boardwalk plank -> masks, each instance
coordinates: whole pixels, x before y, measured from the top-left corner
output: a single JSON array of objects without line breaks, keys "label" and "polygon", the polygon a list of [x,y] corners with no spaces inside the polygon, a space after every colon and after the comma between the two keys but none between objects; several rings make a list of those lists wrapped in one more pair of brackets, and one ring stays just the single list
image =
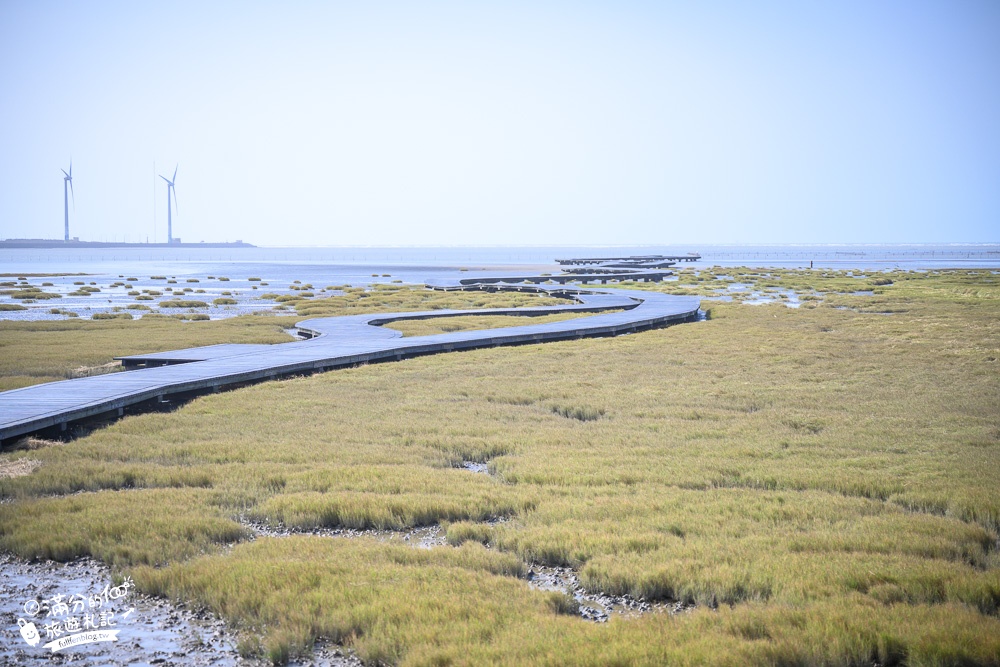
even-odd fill
[{"label": "boardwalk plank", "polygon": [[[587,336],[607,336],[692,319],[697,313],[700,301],[696,298],[623,290],[585,291],[575,293],[576,304],[519,309],[445,310],[410,313],[369,314],[304,320],[297,326],[315,337],[311,339],[274,345],[225,344],[123,357],[130,364],[170,361],[185,362],[31,386],[0,393],[0,441],[162,397],[328,368],[416,355],[485,347],[572,339]],[[587,316],[574,319],[498,329],[454,332],[405,339],[398,331],[377,326],[399,320],[470,315],[522,314],[539,313],[578,312]],[[566,294],[566,288],[536,288],[539,292]],[[599,312],[611,309],[625,309],[611,313]]]}]

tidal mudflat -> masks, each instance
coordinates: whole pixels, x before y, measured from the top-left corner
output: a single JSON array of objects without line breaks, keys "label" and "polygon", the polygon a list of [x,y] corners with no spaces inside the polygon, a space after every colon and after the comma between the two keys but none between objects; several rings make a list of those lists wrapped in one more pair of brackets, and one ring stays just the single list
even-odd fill
[{"label": "tidal mudflat", "polygon": [[[173,412],[133,416],[70,443],[38,441],[0,455],[7,476],[0,480],[0,548],[22,559],[98,559],[144,594],[181,602],[223,620],[241,655],[281,663],[310,653],[314,646],[344,646],[370,664],[791,664],[996,664],[1000,651],[998,530],[1000,526],[1000,283],[991,271],[886,272],[791,271],[729,268],[680,270],[677,281],[628,287],[704,296],[708,320],[627,336],[424,357],[260,385],[197,399]],[[193,323],[164,319],[0,323],[5,375],[20,382],[62,377],[77,368],[102,366],[119,354],[218,342],[278,342],[292,318],[267,314]],[[374,289],[297,297],[282,303],[297,317],[388,310],[498,306],[528,295],[438,294],[391,283]],[[31,352],[48,339],[45,355]]]}]

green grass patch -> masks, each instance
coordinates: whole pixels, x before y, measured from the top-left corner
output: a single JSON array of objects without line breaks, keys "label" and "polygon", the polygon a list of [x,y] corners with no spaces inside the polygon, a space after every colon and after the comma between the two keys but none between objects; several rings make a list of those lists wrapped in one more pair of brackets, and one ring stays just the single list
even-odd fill
[{"label": "green grass patch", "polygon": [[114,320],[118,319],[123,320],[131,320],[134,318],[131,314],[123,312],[108,312],[106,313],[94,313],[91,317],[92,320]]},{"label": "green grass patch", "polygon": [[[26,300],[48,300],[62,298],[59,294],[42,291],[40,288],[27,287],[23,289],[8,291],[7,294],[11,299]],[[100,290],[89,289],[88,292]]]},{"label": "green grass patch", "polygon": [[208,307],[208,303],[198,300],[169,299],[159,302],[158,306],[161,308],[199,308]]},{"label": "green grass patch", "polygon": [[110,491],[80,494],[59,498],[43,498],[23,501],[14,506],[0,504],[0,525],[11,525],[11,514],[17,512],[23,519],[15,528],[0,535],[0,548],[29,559],[71,560],[83,556],[91,556],[121,567],[142,564],[161,564],[217,550],[221,546],[244,538],[248,535],[241,526],[209,507],[207,490],[186,488]]}]

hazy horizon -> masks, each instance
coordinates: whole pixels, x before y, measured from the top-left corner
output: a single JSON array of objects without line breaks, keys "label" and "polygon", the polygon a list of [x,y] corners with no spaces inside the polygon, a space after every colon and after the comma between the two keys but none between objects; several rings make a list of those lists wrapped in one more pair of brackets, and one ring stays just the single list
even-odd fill
[{"label": "hazy horizon", "polygon": [[989,244],[1000,239],[1000,4],[986,0],[872,3],[855,1],[817,5],[789,2],[743,3],[453,3],[212,3],[6,3],[0,6],[0,84],[6,95],[0,134],[0,238],[63,238],[63,170],[73,161],[75,205],[70,211],[70,235],[92,241],[166,241],[166,185],[156,174],[177,175],[174,235],[186,242],[237,240],[267,247],[591,247],[713,245]]}]

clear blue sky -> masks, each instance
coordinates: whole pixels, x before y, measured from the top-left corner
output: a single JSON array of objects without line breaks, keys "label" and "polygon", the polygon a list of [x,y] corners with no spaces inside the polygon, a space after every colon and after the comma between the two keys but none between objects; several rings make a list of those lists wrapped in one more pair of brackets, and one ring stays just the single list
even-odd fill
[{"label": "clear blue sky", "polygon": [[262,245],[791,243],[1000,241],[1000,1],[842,0],[823,2],[296,2],[63,2],[4,0],[0,13],[0,237],[63,237],[62,170],[72,158],[76,197],[70,232],[86,240],[166,240],[165,185],[152,171],[170,175],[178,162],[176,234],[186,241],[242,239]]}]

